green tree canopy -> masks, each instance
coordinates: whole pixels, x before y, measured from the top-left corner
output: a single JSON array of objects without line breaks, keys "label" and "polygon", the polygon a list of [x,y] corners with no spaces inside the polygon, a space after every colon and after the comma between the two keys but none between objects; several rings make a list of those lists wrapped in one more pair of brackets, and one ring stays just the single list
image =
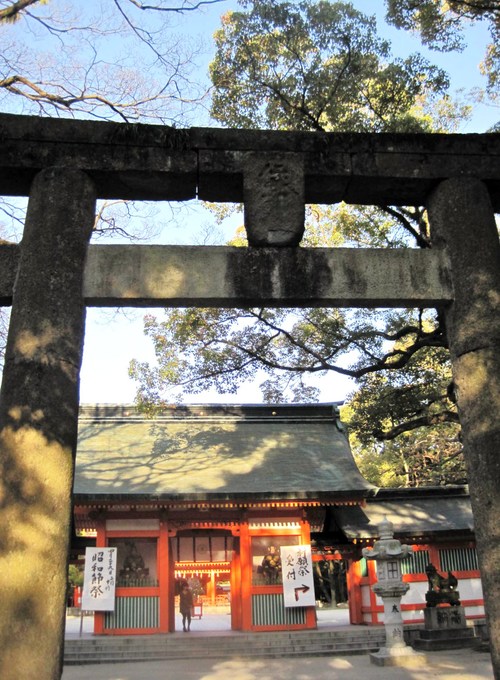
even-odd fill
[{"label": "green tree canopy", "polygon": [[[420,315],[402,314],[397,312],[361,310],[346,312],[334,309],[306,309],[204,309],[172,310],[162,322],[152,315],[146,317],[145,332],[152,339],[158,361],[158,367],[133,362],[132,375],[141,382],[141,403],[153,405],[162,399],[162,392],[172,398],[187,393],[198,393],[214,388],[222,393],[234,393],[244,382],[258,378],[261,371],[268,375],[261,385],[264,398],[270,402],[318,398],[319,388],[306,386],[307,376],[334,373],[359,379],[380,371],[394,372],[407,365],[422,348],[429,349],[429,364],[426,370],[431,374],[439,362],[430,363],[430,348],[444,347],[445,339],[440,328]],[[422,393],[416,389],[415,400]],[[417,375],[408,371],[406,377]]]},{"label": "green tree canopy", "polygon": [[216,55],[210,69],[213,84],[212,115],[219,122],[229,127],[338,131],[430,131],[432,122],[422,114],[422,107],[428,107],[447,91],[448,81],[445,73],[432,65],[419,54],[414,54],[405,59],[391,57],[389,42],[377,37],[375,19],[365,16],[348,3],[321,1],[284,2],[258,0],[240,3],[249,11],[228,13],[223,19],[222,27],[215,35]]},{"label": "green tree canopy", "polygon": [[385,369],[380,371],[367,373],[360,378],[343,416],[349,424],[354,455],[363,474],[373,483],[383,486],[414,486],[465,483],[466,475],[460,436],[460,425],[451,387],[452,379],[448,353],[445,348],[436,344],[416,353],[394,373]]},{"label": "green tree canopy", "polygon": [[[300,310],[253,309],[168,311],[164,321],[148,315],[145,330],[154,343],[157,366],[132,361],[130,374],[139,381],[138,402],[147,411],[166,402],[211,389],[231,394],[247,381],[260,379],[263,398],[269,402],[316,400],[320,392],[312,377],[346,375],[359,380],[360,390],[351,398],[360,414],[351,418],[351,430],[362,448],[380,451],[380,440],[393,450],[414,446],[416,429],[458,428],[455,407],[446,395],[450,381],[445,334],[439,314],[433,311],[389,311],[304,309]],[[278,129],[344,131],[448,131],[467,115],[469,109],[456,104],[447,93],[447,76],[417,54],[402,60],[392,58],[389,44],[377,36],[374,21],[343,2],[242,1],[245,11],[227,13],[216,36],[216,55],[210,69],[214,85],[212,115],[223,125]],[[308,206],[305,246],[431,247],[432,242],[424,209],[395,206]],[[391,418],[380,418],[380,412],[391,403]],[[436,435],[434,448],[444,450],[443,439]],[[406,474],[405,483],[417,483]],[[418,377],[433,375],[432,381]],[[244,245],[240,236],[236,245]]]},{"label": "green tree canopy", "polygon": [[424,44],[436,50],[443,51],[463,50],[465,46],[464,28],[472,23],[480,21],[487,23],[490,30],[491,42],[486,46],[484,60],[480,66],[481,70],[488,78],[488,91],[493,98],[497,98],[499,93],[500,79],[500,5],[498,0],[450,0],[446,2],[439,0],[386,0],[388,22],[399,28],[419,33]]}]

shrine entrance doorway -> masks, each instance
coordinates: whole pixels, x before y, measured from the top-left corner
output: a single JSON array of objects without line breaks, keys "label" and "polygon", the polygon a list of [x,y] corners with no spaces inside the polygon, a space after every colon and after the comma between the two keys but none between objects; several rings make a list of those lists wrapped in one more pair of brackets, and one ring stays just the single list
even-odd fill
[{"label": "shrine entrance doorway", "polygon": [[349,568],[349,560],[339,549],[332,548],[332,549],[313,552],[314,579],[317,603],[317,607],[321,609],[326,609],[347,608],[349,599],[347,576]]},{"label": "shrine entrance doorway", "polygon": [[171,552],[173,560],[175,585],[173,589],[175,616],[175,631],[182,630],[181,617],[179,611],[179,595],[183,583],[187,582],[193,594],[193,629],[198,631],[211,630],[231,630],[231,567],[233,551],[233,537],[230,531],[216,529],[192,530],[178,531],[178,534],[171,539]]}]

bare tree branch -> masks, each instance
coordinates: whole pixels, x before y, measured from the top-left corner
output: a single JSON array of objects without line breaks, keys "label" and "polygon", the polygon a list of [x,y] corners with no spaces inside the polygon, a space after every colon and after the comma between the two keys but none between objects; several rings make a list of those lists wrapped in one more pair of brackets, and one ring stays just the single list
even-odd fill
[{"label": "bare tree branch", "polygon": [[[430,243],[427,237],[422,233],[421,222],[423,222],[423,217],[415,214],[410,214],[402,209],[388,206],[380,206],[382,210],[383,210],[397,220],[410,235],[414,237],[417,245],[421,248],[430,248]],[[421,228],[418,231],[415,225]]]},{"label": "bare tree branch", "polygon": [[138,9],[146,11],[150,10],[152,11],[167,12],[180,13],[197,10],[204,6],[218,4],[227,0],[202,0],[193,3],[188,0],[183,0],[181,7],[171,7],[173,6],[163,7],[160,5],[150,5],[140,2],[137,0],[125,0]]},{"label": "bare tree branch", "polygon": [[4,9],[0,9],[0,22],[13,22],[19,19],[20,14],[24,11],[29,7],[38,3],[42,3],[47,0],[19,0],[13,3]]}]

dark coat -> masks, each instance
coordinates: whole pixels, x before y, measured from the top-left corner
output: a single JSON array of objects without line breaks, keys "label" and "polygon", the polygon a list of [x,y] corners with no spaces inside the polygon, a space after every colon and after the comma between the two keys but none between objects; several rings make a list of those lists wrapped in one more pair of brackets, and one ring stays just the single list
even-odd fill
[{"label": "dark coat", "polygon": [[179,603],[180,607],[180,613],[184,615],[191,614],[193,606],[193,592],[189,589],[183,589],[180,594],[180,599]]}]

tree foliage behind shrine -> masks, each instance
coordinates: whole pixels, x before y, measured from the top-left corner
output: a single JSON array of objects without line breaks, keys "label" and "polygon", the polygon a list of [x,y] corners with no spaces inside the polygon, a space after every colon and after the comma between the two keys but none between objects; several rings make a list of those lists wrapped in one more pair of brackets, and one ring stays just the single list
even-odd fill
[{"label": "tree foliage behind shrine", "polygon": [[[358,385],[348,403],[351,437],[360,460],[377,461],[376,470],[368,464],[363,468],[370,479],[398,485],[439,484],[465,481],[447,350],[446,334],[440,313],[433,310],[334,310],[320,309],[278,310],[270,309],[210,310],[191,309],[167,312],[164,321],[148,315],[144,331],[153,341],[158,363],[131,363],[131,375],[139,381],[138,403],[149,412],[171,400],[213,389],[223,394],[234,394],[243,383],[260,378],[263,398],[268,402],[318,400],[319,394],[316,377],[342,375],[356,379]],[[215,37],[217,50],[210,69],[213,82],[212,116],[224,126],[318,131],[451,132],[469,113],[468,107],[449,96],[447,75],[417,53],[404,59],[392,58],[389,44],[377,35],[375,21],[342,2],[267,2],[243,0],[243,11],[227,13]],[[308,206],[305,246],[432,247],[432,239],[424,209],[404,206]],[[391,461],[392,474],[382,474],[387,461]],[[235,245],[245,245],[240,233]]]}]

